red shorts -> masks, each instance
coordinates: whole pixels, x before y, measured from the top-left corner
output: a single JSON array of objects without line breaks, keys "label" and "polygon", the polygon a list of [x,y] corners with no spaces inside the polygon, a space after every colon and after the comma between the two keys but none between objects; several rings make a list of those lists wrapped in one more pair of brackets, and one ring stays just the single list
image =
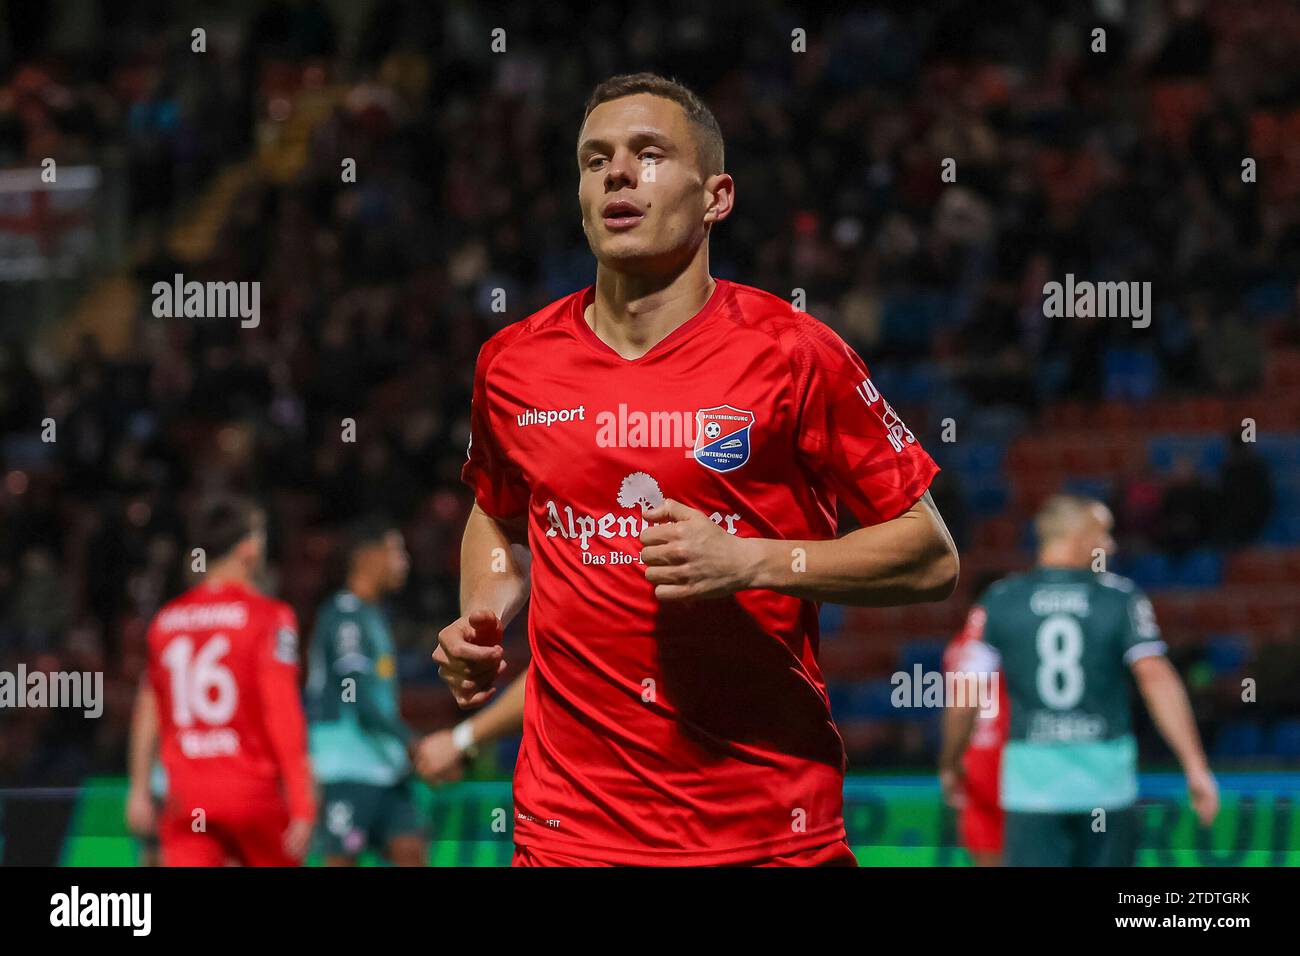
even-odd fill
[{"label": "red shorts", "polygon": [[970,852],[1002,853],[1004,844],[1005,813],[996,803],[979,799],[968,792],[966,801],[959,814],[959,830],[962,843]]},{"label": "red shorts", "polygon": [[289,821],[287,809],[280,803],[260,806],[256,814],[244,812],[230,813],[208,812],[201,831],[195,832],[195,820],[188,814],[169,814],[160,822],[159,836],[162,864],[168,867],[218,867],[228,865],[289,867],[300,865],[300,861],[288,855],[283,846],[284,833]]},{"label": "red shorts", "polygon": [[[798,866],[807,867],[830,866],[857,866],[856,858],[846,841],[842,839],[832,843],[789,854],[764,859],[747,865],[752,866]],[[517,844],[511,865],[515,867],[602,867],[615,865],[598,861],[585,859],[533,847]]]}]

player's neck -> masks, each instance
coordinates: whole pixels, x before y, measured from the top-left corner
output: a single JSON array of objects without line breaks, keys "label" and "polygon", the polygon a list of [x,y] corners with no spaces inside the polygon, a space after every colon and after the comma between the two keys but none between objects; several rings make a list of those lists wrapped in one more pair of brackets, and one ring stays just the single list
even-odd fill
[{"label": "player's neck", "polygon": [[1085,570],[1089,565],[1081,564],[1074,556],[1048,551],[1040,552],[1037,564],[1040,569],[1048,570],[1079,571]]},{"label": "player's neck", "polygon": [[379,585],[375,582],[361,575],[354,575],[348,579],[346,586],[349,592],[361,600],[368,603],[376,603],[382,595]]},{"label": "player's neck", "polygon": [[612,349],[628,360],[640,358],[661,341],[700,312],[714,291],[717,282],[708,274],[707,250],[702,246],[703,254],[697,256],[685,270],[668,277],[631,275],[598,265],[593,302],[583,317],[595,334]]},{"label": "player's neck", "polygon": [[225,564],[220,564],[210,569],[204,577],[203,583],[210,587],[240,586],[246,588],[252,588],[252,581],[246,570],[241,565]]}]

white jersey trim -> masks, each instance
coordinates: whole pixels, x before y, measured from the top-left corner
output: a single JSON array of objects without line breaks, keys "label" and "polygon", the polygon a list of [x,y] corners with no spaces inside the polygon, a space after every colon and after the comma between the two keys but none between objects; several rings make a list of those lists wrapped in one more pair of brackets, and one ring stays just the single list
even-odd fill
[{"label": "white jersey trim", "polygon": [[1164,655],[1167,650],[1167,644],[1161,640],[1156,640],[1139,643],[1132,646],[1124,653],[1124,660],[1126,664],[1132,665],[1135,661],[1148,657]]}]

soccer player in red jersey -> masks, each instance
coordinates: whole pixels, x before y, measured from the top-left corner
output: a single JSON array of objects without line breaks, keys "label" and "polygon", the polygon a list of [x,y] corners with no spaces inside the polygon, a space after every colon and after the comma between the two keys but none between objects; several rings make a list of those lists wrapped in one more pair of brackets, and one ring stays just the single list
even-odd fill
[{"label": "soccer player in red jersey", "polygon": [[[693,93],[664,78],[639,73],[601,83],[589,102],[577,143],[578,196],[584,230],[597,262],[595,283],[502,330],[483,347],[477,362],[465,478],[477,498],[461,543],[461,618],[441,631],[435,659],[462,708],[485,702],[506,665],[500,642],[503,625],[531,599],[523,739],[514,779],[516,865],[854,865],[841,814],[845,756],[818,665],[817,601],[884,606],[945,599],[958,575],[956,550],[926,491],[938,469],[872,383],[863,362],[829,328],[774,295],[709,276],[708,235],[731,212],[735,185],[723,169],[723,143],[715,118]],[[843,502],[864,527],[837,538],[837,502]]]},{"label": "soccer player in red jersey", "polygon": [[160,740],[162,763],[168,778],[167,799],[158,825],[163,866],[220,866],[231,862],[253,866],[289,866],[299,864],[309,842],[316,810],[308,759],[305,719],[300,696],[297,623],[291,607],[256,591],[252,582],[263,561],[265,533],[262,512],[245,503],[222,503],[209,510],[199,537],[208,563],[203,582],[161,608],[148,631],[149,665],[139,693],[132,740],[128,816],[134,829],[144,829],[150,815],[148,776],[152,752]]},{"label": "soccer player in red jersey", "polygon": [[[975,706],[949,706],[944,710],[939,771],[941,787],[946,803],[957,810],[960,838],[976,866],[1000,866],[1003,861],[1005,815],[999,804],[999,776],[1002,751],[1010,728],[1009,702],[1005,684],[999,676],[995,709],[983,710]],[[963,628],[944,651],[943,668],[946,673],[979,674],[987,672],[983,661],[973,659],[968,652],[972,644],[982,639],[985,611],[977,607],[972,609]]]}]

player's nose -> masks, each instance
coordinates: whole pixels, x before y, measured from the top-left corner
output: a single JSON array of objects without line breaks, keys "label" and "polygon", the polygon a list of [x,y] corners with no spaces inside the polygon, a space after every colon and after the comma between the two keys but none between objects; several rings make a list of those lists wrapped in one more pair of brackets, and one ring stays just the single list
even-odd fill
[{"label": "player's nose", "polygon": [[637,182],[637,167],[635,156],[629,151],[617,150],[606,169],[605,185],[608,193],[629,185],[634,186]]}]

